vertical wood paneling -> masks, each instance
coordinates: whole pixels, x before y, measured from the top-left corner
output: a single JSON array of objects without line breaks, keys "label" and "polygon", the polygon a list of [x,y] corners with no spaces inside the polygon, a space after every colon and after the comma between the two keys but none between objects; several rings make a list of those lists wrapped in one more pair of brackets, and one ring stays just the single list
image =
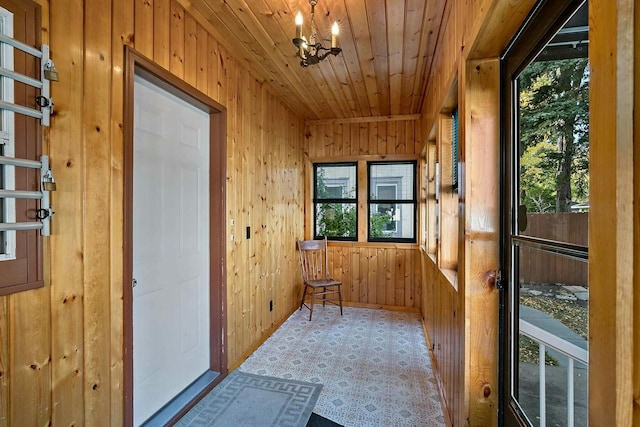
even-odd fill
[{"label": "vertical wood paneling", "polygon": [[196,60],[197,69],[196,88],[203,93],[208,94],[208,61],[209,63],[208,56],[209,52],[208,47],[208,34],[203,26],[197,24],[197,30],[196,34],[197,40],[197,62]]},{"label": "vertical wood paneling", "polygon": [[[394,277],[391,286],[393,288],[395,300],[395,305],[399,305],[405,302],[405,296],[408,291],[404,286],[405,282],[404,281],[405,273],[408,269],[405,263],[408,254],[409,256],[413,251],[402,250],[404,251],[397,251],[395,258],[391,257],[389,261],[390,267],[394,269]],[[409,274],[413,276],[418,270],[413,271],[413,274],[409,268],[410,273]]]},{"label": "vertical wood paneling", "polygon": [[377,135],[377,149],[376,153],[378,154],[382,153],[389,154],[387,151],[387,134],[388,122],[378,122],[377,125],[378,132]]},{"label": "vertical wood paneling", "polygon": [[[229,255],[229,302],[248,310],[248,325],[230,315],[229,345],[230,364],[256,344],[274,323],[283,321],[293,308],[301,285],[292,241],[303,232],[302,122],[226,52],[219,53],[218,42],[176,2],[161,0],[100,2],[96,0],[57,2],[51,10],[47,0],[42,0],[44,41],[50,44],[61,79],[52,84],[52,94],[56,101],[56,113],[44,135],[59,189],[52,195],[56,213],[50,244],[50,264],[45,266],[46,287],[0,298],[0,425],[122,425],[123,415],[123,321],[123,266],[123,123],[123,44],[134,44],[136,49],[228,106],[229,154],[240,167],[228,179],[233,218],[243,225],[251,225],[256,241]],[[259,193],[254,185],[269,176],[273,185]],[[257,242],[269,241],[269,250],[256,250]],[[186,53],[196,58],[185,67]],[[274,298],[274,314],[266,306]],[[244,173],[253,167],[250,179]],[[244,229],[235,232],[244,239]],[[276,283],[280,292],[270,292]],[[276,254],[286,253],[284,262]],[[261,280],[269,283],[256,289]],[[68,24],[84,22],[85,26]]]},{"label": "vertical wood paneling", "polygon": [[[409,144],[406,138],[407,136],[405,129],[406,127],[406,122],[398,122],[396,126],[396,145],[395,152],[398,154],[407,154],[407,148]],[[412,145],[410,149],[413,149]]]},{"label": "vertical wood paneling", "polygon": [[[55,50],[55,60],[59,75],[64,77],[52,85],[51,90],[56,103],[56,112],[49,130],[51,163],[60,189],[52,195],[53,203],[56,208],[56,219],[50,240],[51,250],[51,326],[52,336],[51,355],[53,367],[52,378],[52,424],[57,425],[83,425],[84,415],[83,381],[84,377],[83,314],[83,259],[84,255],[83,230],[83,199],[84,189],[83,176],[84,162],[83,145],[81,137],[84,112],[83,105],[83,94],[84,42],[82,25],[69,25],[69,22],[83,22],[83,1],[78,0],[61,3],[50,11],[50,46],[66,46],[66,49]],[[59,257],[53,254],[66,254]]]},{"label": "vertical wood paneling", "polygon": [[421,136],[416,133],[418,126],[417,120],[364,120],[355,122],[351,121],[307,122],[309,132],[306,144],[306,150],[310,158],[335,158],[335,161],[340,161],[340,157],[352,157],[356,156],[401,154],[414,155],[420,154],[422,147]]},{"label": "vertical wood paneling", "polygon": [[350,123],[350,155],[355,156],[359,155],[360,138],[359,125],[358,123]]},{"label": "vertical wood paneling", "polygon": [[387,122],[386,145],[386,154],[396,154],[397,132],[398,122]]},{"label": "vertical wood paneling", "polygon": [[415,284],[419,282],[420,266],[418,261],[419,251],[416,247],[403,248],[397,247],[378,247],[365,244],[342,244],[329,242],[330,270],[334,278],[343,280],[343,288],[349,288],[348,292],[343,290],[343,299],[347,302],[359,304],[372,304],[378,306],[401,307],[415,308],[420,307],[420,291]]},{"label": "vertical wood paneling", "polygon": [[396,299],[397,278],[395,277],[396,271],[396,263],[394,258],[399,257],[399,253],[400,254],[404,255],[404,251],[398,251],[397,250],[398,254],[392,252],[392,251],[387,250],[383,252],[386,257],[384,261],[385,263],[385,278],[384,282],[385,294],[385,299],[389,304],[394,306],[398,305]]},{"label": "vertical wood paneling", "polygon": [[219,51],[217,41],[213,37],[209,35],[207,44],[208,50],[207,58],[208,62],[207,67],[208,87],[207,94],[213,99],[217,101],[219,98],[219,83],[218,79],[219,57]]},{"label": "vertical wood paneling", "polygon": [[135,30],[136,38],[135,43],[136,49],[142,54],[150,58],[154,57],[154,18],[154,0],[135,0]]},{"label": "vertical wood paneling", "polygon": [[110,124],[111,94],[109,86],[102,83],[111,79],[111,4],[98,0],[85,1],[85,58],[83,104],[92,108],[86,108],[83,123],[85,179],[85,191],[87,195],[84,202],[84,294],[84,356],[85,376],[84,380],[85,424],[98,425],[110,412],[111,323],[110,318],[110,245],[105,243],[110,241],[110,193],[104,190],[110,188]]},{"label": "vertical wood paneling", "polygon": [[51,370],[50,347],[51,325],[49,319],[50,307],[49,288],[45,287],[31,291],[19,293],[9,296],[9,307],[10,325],[9,329],[10,391],[10,424],[18,426],[37,425],[48,425],[51,415]]},{"label": "vertical wood paneling", "polygon": [[369,131],[367,123],[361,123],[359,126],[359,149],[358,153],[361,155],[374,154],[369,152],[369,138],[368,133]]},{"label": "vertical wood paneling", "polygon": [[[638,369],[638,358],[634,359],[634,312],[640,309],[633,306],[633,297],[639,290],[633,286],[639,271],[633,255],[640,250],[634,243],[634,230],[637,236],[638,223],[633,223],[638,211],[635,188],[639,166],[633,162],[638,149],[638,135],[633,133],[637,129],[638,113],[634,111],[638,94],[633,91],[638,86],[637,48],[632,41],[638,40],[637,1],[623,0],[615,2],[615,6],[602,0],[589,1],[590,59],[590,178],[589,245],[589,369],[589,425],[598,425],[608,423],[618,425],[631,425],[640,397],[632,394],[640,388],[633,384],[632,372]],[[606,416],[598,408],[609,408]]]},{"label": "vertical wood paneling", "polygon": [[[124,356],[123,352],[124,342],[124,309],[123,305],[124,283],[124,263],[121,240],[124,233],[122,212],[124,212],[124,136],[123,85],[124,56],[122,44],[132,46],[134,26],[133,8],[128,0],[114,0],[112,7],[112,28],[111,109],[110,113],[111,149],[110,169],[111,183],[110,214],[111,218],[110,245],[111,304],[110,375],[111,396],[109,417],[111,427],[121,426],[124,415]],[[154,4],[154,27],[162,26],[165,31],[154,31],[155,36],[160,33],[168,36],[162,38],[161,49],[157,50],[158,37],[154,36],[154,56],[156,60],[161,58],[163,67],[168,68],[169,53],[168,49],[169,3],[165,0],[156,0]]]},{"label": "vertical wood paneling", "polygon": [[197,84],[197,63],[198,55],[197,24],[193,16],[188,13],[184,13],[184,49],[182,57],[184,58],[184,80],[191,85],[195,87]]},{"label": "vertical wood paneling", "polygon": [[[170,0],[153,0],[154,9],[153,20],[153,61],[165,69],[169,69],[170,59],[170,23],[171,11]],[[122,14],[120,10],[127,10],[123,5],[115,8],[116,4],[114,2],[114,14],[121,14],[124,19],[134,19],[128,14]],[[136,30],[136,35],[139,33]],[[137,23],[137,14],[136,21]]]},{"label": "vertical wood paneling", "polygon": [[[178,77],[180,78],[184,78],[185,69],[184,64],[185,32],[185,9],[175,0],[171,0],[170,33],[170,50],[171,54],[170,59],[170,71]],[[137,40],[136,42],[136,50],[138,47]],[[136,37],[138,33],[136,29]]]},{"label": "vertical wood paneling", "polygon": [[370,122],[368,125],[368,154],[372,154],[372,155],[377,153],[378,135],[378,122]]}]

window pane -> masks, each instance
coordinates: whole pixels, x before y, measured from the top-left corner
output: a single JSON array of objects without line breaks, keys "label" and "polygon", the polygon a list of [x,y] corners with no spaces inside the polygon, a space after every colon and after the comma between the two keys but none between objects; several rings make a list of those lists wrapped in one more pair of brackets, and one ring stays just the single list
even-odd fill
[{"label": "window pane", "polygon": [[357,216],[356,207],[356,203],[317,203],[315,215],[315,236],[322,236],[338,238],[357,238],[356,221]]},{"label": "window pane", "polygon": [[[547,58],[544,50],[536,60],[527,66],[518,78],[519,166],[518,230],[523,235],[576,244],[587,245],[588,235],[589,191],[589,63],[586,53],[573,52],[571,56],[558,59],[557,55]],[[549,44],[551,51],[562,45],[562,39]],[[556,38],[563,34],[562,30]]]},{"label": "window pane", "polygon": [[316,165],[315,172],[315,195],[316,199],[356,199],[356,164],[350,164],[348,165]]},{"label": "window pane", "polygon": [[414,201],[415,181],[414,177],[415,163],[409,163],[375,164],[370,164],[369,175],[369,191],[371,200],[401,200]]},{"label": "window pane", "polygon": [[392,239],[414,239],[415,210],[413,203],[409,204],[405,203],[379,204],[372,203],[370,206],[369,219],[369,234],[370,238],[381,239],[387,238]]},{"label": "window pane", "polygon": [[[588,367],[579,357],[588,358],[588,310],[589,294],[588,263],[529,247],[519,247],[518,251],[519,315],[518,380],[518,400],[528,418],[536,425],[540,412],[540,381],[543,377],[546,392],[545,407],[547,425],[565,425],[567,414],[568,396],[574,395],[573,411],[576,425],[586,425],[588,413]],[[544,354],[544,367],[540,362],[540,354]],[[573,382],[573,393],[570,393],[570,376]]]}]

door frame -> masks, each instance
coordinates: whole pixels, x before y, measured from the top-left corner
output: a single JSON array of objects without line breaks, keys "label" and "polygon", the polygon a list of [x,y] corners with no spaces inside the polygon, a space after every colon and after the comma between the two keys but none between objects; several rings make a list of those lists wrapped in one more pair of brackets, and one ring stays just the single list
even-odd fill
[{"label": "door frame", "polygon": [[[499,347],[499,426],[525,426],[529,425],[516,402],[511,399],[512,368],[513,364],[511,352],[514,345],[511,338],[512,318],[519,318],[518,306],[512,308],[511,282],[518,263],[512,264],[511,230],[517,227],[512,211],[517,205],[513,191],[513,184],[517,182],[517,173],[515,159],[514,141],[517,128],[513,106],[517,95],[512,76],[519,75],[547,43],[549,34],[556,33],[585,0],[539,0],[501,56],[501,116],[502,125],[501,150],[501,217],[500,258],[503,286],[500,294]],[[573,245],[561,244],[570,250]]]},{"label": "door frame", "polygon": [[124,90],[124,152],[123,173],[124,177],[123,268],[123,290],[124,410],[123,414],[125,426],[133,426],[133,292],[132,288],[133,272],[133,166],[134,122],[134,75],[140,76],[184,101],[208,113],[210,118],[209,212],[210,280],[210,371],[221,373],[217,377],[208,381],[194,397],[171,421],[178,419],[228,374],[228,366],[226,340],[226,219],[226,108],[217,102],[128,46],[125,47]]}]

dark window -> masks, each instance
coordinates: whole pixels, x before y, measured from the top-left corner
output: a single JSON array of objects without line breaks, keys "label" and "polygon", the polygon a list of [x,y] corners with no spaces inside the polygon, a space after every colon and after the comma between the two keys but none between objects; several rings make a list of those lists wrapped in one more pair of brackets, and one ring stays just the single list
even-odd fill
[{"label": "dark window", "polygon": [[314,164],[314,238],[326,237],[331,240],[357,240],[357,163],[334,163],[330,164]]},{"label": "dark window", "polygon": [[368,241],[377,241],[406,242],[415,243],[416,215],[417,202],[416,197],[416,161],[405,161],[401,162],[368,162]]},{"label": "dark window", "polygon": [[[25,230],[23,231],[0,231],[0,294],[6,294],[43,286],[42,241],[39,230]],[[41,153],[40,126],[38,119],[0,110],[0,129],[2,137],[0,141],[0,155],[33,160],[38,160]],[[39,47],[40,8],[36,3],[26,0],[0,0],[0,32],[33,47]],[[9,166],[0,166],[0,189],[35,191],[39,190],[40,170]],[[40,78],[39,63],[34,57],[0,42],[0,65],[36,79]],[[22,222],[33,221],[35,212],[38,208],[38,201],[27,199],[0,199],[0,222]],[[20,105],[32,107],[38,93],[33,87],[2,77],[0,81],[0,99]]]}]

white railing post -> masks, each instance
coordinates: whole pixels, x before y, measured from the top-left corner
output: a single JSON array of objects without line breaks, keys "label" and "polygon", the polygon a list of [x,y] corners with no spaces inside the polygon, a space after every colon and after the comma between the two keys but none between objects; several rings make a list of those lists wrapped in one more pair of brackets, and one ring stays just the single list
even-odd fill
[{"label": "white railing post", "polygon": [[567,426],[572,427],[575,425],[575,411],[574,407],[575,401],[574,378],[575,360],[588,366],[588,350],[582,348],[522,319],[519,320],[520,333],[539,343],[539,368],[540,382],[539,387],[540,427],[546,426],[546,401],[545,352],[547,346],[567,356],[569,361],[567,369]]},{"label": "white railing post", "polygon": [[567,381],[567,427],[574,427],[574,359],[568,355]]},{"label": "white railing post", "polygon": [[546,378],[545,371],[546,373],[545,360],[545,346],[541,341],[539,344],[539,374],[540,378],[539,383],[539,389],[540,399],[539,403],[540,415],[540,427],[546,427]]}]

